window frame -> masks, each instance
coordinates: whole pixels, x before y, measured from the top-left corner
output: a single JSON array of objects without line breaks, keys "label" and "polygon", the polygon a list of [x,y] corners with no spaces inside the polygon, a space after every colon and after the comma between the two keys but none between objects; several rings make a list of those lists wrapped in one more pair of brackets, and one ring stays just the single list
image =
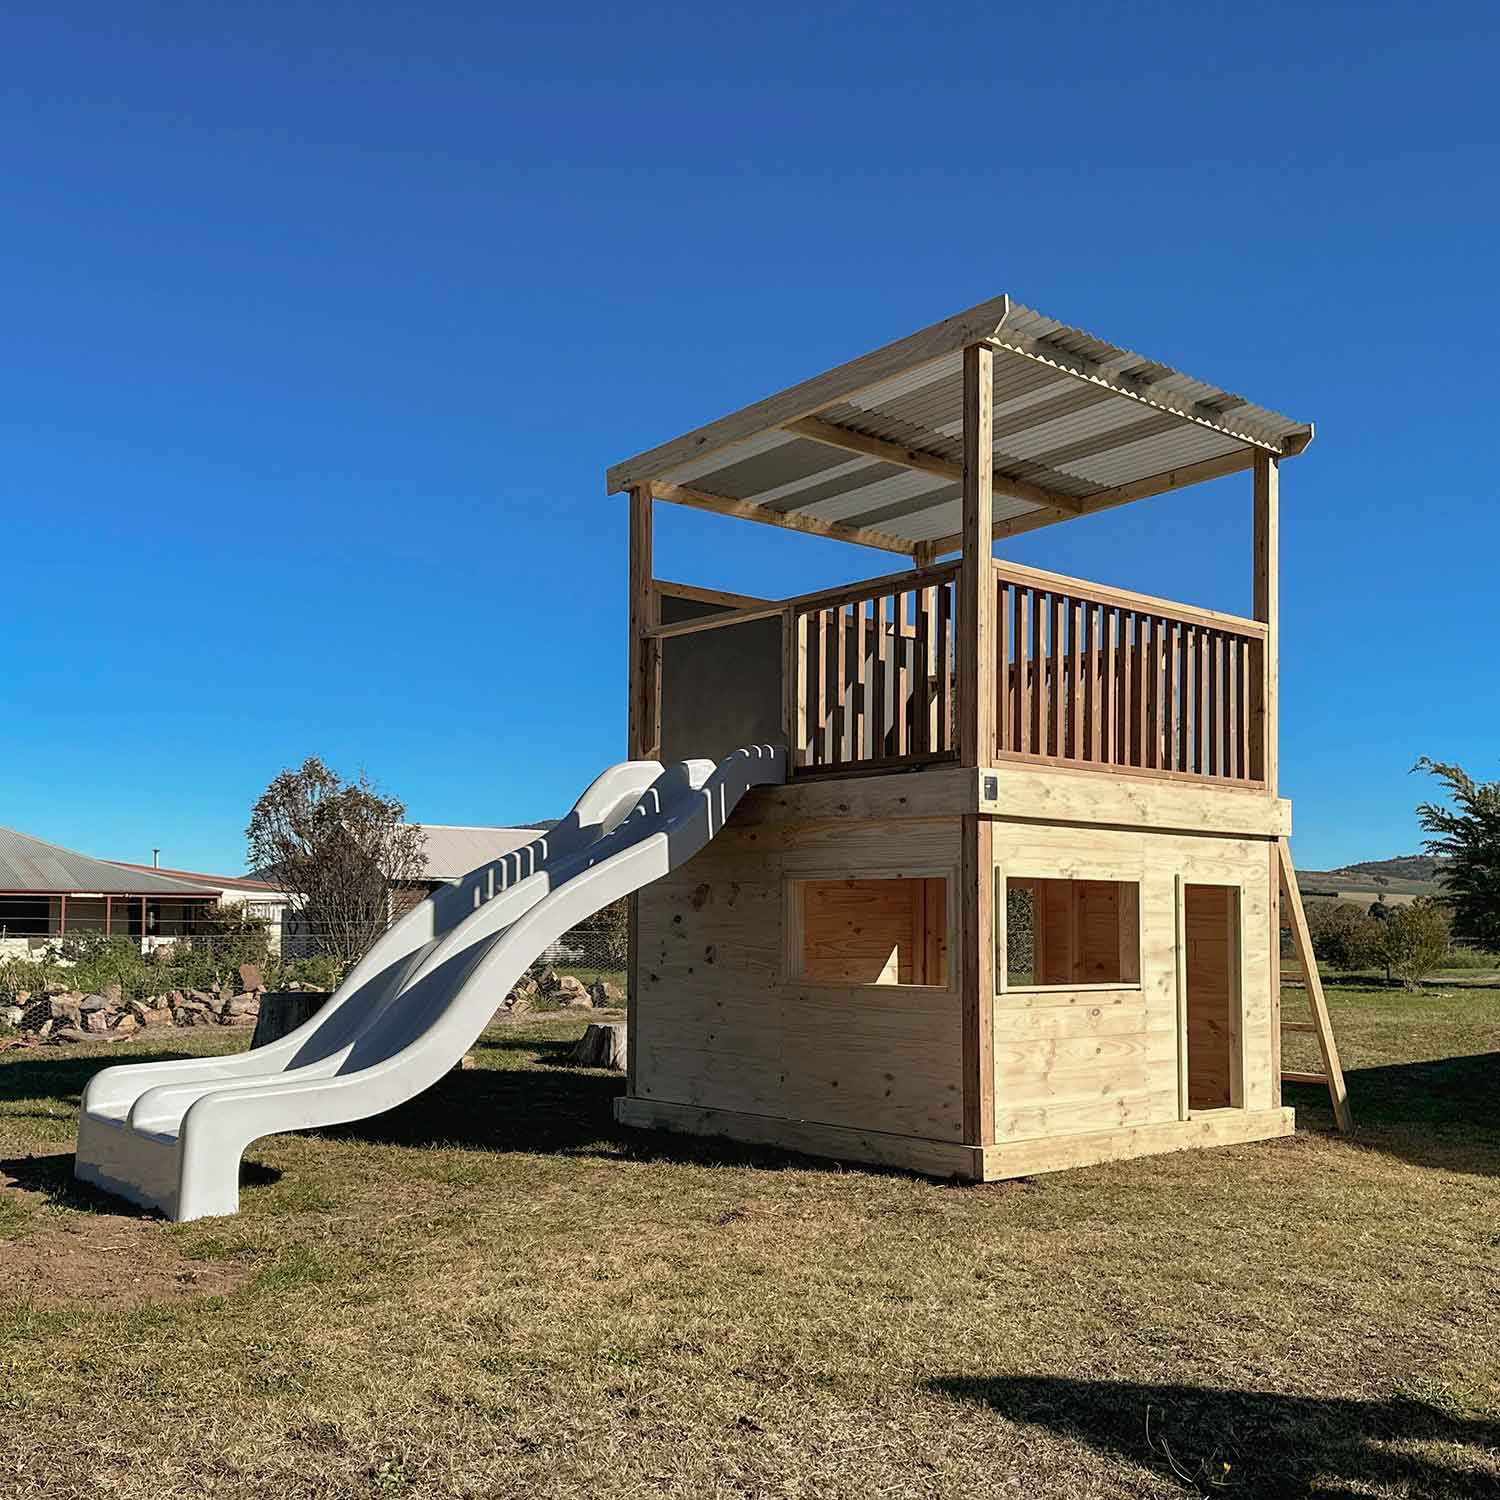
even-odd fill
[{"label": "window frame", "polygon": [[[782,980],[785,985],[828,991],[866,991],[884,994],[914,992],[931,995],[958,995],[960,959],[955,942],[957,910],[957,870],[944,864],[851,870],[847,866],[809,869],[782,874],[783,943],[782,948]],[[882,982],[831,980],[812,977],[804,973],[805,941],[803,889],[808,885],[835,882],[890,880],[910,881],[940,879],[944,882],[944,951],[947,959],[944,984],[909,984]]]},{"label": "window frame", "polygon": [[[1144,874],[1092,871],[1083,875],[1058,871],[1010,870],[997,865],[994,871],[993,911],[994,967],[994,989],[997,997],[1009,994],[1098,994],[1122,992],[1141,993],[1144,989],[1144,953],[1145,925],[1143,913]],[[1011,882],[1034,883],[1043,880],[1066,881],[1074,884],[1105,883],[1133,887],[1136,893],[1135,952],[1135,978],[1055,984],[1015,984],[1010,982],[1008,958],[1008,896]]]}]

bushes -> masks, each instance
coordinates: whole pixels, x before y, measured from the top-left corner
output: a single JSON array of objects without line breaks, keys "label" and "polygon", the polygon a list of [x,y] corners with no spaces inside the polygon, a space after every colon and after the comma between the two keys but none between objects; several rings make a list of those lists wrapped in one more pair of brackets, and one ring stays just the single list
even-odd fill
[{"label": "bushes", "polygon": [[1366,968],[1383,961],[1378,956],[1385,924],[1351,903],[1336,899],[1311,899],[1306,904],[1306,917],[1315,957],[1332,968],[1348,970]]},{"label": "bushes", "polygon": [[1426,900],[1419,900],[1409,905],[1394,909],[1386,920],[1379,924],[1382,930],[1381,957],[1390,975],[1400,980],[1408,990],[1417,990],[1424,978],[1447,961],[1450,945],[1448,916],[1442,905]]}]

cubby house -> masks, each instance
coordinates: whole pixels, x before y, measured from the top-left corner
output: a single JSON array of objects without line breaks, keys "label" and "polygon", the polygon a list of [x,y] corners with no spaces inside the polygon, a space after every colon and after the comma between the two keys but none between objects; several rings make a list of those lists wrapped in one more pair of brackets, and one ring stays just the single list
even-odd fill
[{"label": "cubby house", "polygon": [[[982,1181],[1160,1151],[1262,1140],[1292,1131],[1282,1077],[1327,1081],[1346,1129],[1343,1084],[1313,968],[1307,989],[1326,1072],[1282,1075],[1278,932],[1283,898],[1300,944],[1306,939],[1287,850],[1291,808],[1277,793],[1277,553],[1279,468],[1312,440],[1312,428],[998,298],[615,466],[606,487],[630,495],[630,753],[637,758],[720,758],[742,744],[786,745],[787,784],[749,793],[700,855],[635,897],[632,927],[629,1078],[616,1115],[625,1124],[719,1136]],[[995,559],[995,541],[1227,475],[1244,475],[1253,519],[1253,617],[1175,603]],[[679,504],[898,553],[903,571],[790,599],[748,597],[654,578],[651,522],[656,502]]]}]

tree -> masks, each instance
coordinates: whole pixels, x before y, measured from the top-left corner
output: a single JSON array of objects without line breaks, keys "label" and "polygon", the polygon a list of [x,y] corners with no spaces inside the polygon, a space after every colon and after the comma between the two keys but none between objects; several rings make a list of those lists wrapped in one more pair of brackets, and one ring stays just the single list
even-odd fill
[{"label": "tree", "polygon": [[1441,903],[1428,899],[1420,899],[1407,906],[1396,908],[1379,928],[1380,955],[1387,966],[1388,974],[1400,979],[1408,990],[1418,990],[1423,979],[1442,964],[1450,949],[1448,916]]},{"label": "tree", "polygon": [[1351,903],[1336,899],[1313,899],[1306,902],[1307,923],[1315,957],[1332,969],[1355,970],[1367,967],[1376,961],[1376,951],[1380,938],[1381,926],[1370,915]]},{"label": "tree", "polygon": [[1454,807],[1431,802],[1419,804],[1416,813],[1423,830],[1435,836],[1423,841],[1427,852],[1444,860],[1442,877],[1445,896],[1452,913],[1452,934],[1456,939],[1490,951],[1500,950],[1500,782],[1476,783],[1461,767],[1421,757],[1411,769],[1428,771],[1446,786]]},{"label": "tree", "polygon": [[318,936],[328,955],[346,965],[358,959],[388,924],[390,886],[419,878],[422,873],[424,836],[420,828],[405,823],[406,808],[399,799],[380,793],[361,772],[357,780],[346,782],[317,758],[309,757],[298,770],[286,770],[276,777],[254,806],[246,832],[251,866],[286,892],[293,910]]}]

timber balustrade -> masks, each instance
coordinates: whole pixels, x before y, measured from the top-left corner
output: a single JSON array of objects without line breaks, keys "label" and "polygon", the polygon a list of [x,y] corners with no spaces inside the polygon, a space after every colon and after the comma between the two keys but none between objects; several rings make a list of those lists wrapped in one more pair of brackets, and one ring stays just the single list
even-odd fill
[{"label": "timber balustrade", "polygon": [[1265,626],[1249,620],[1095,586],[999,561],[995,564],[995,758],[1144,772],[1246,784],[1264,782]]},{"label": "timber balustrade", "polygon": [[[1004,562],[992,562],[994,741],[987,761],[1015,760],[1247,785],[1265,784],[1266,626],[1251,620],[1138,595]],[[784,720],[795,775],[876,769],[959,760],[959,561],[781,601],[771,601],[644,632],[660,639],[778,616],[782,619]]]}]

